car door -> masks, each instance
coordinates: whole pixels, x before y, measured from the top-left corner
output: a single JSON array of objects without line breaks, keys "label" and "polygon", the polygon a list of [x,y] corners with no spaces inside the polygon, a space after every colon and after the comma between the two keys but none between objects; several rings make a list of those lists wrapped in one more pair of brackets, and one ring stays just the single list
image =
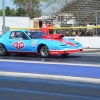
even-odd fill
[{"label": "car door", "polygon": [[12,31],[9,38],[8,43],[8,51],[17,52],[27,52],[31,51],[31,47],[30,44],[31,44],[31,40],[29,38],[24,32],[20,31]]}]

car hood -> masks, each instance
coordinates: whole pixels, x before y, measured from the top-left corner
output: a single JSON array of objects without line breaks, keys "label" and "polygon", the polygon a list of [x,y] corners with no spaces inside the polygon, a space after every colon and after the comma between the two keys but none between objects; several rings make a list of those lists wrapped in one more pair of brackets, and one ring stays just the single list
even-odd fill
[{"label": "car hood", "polygon": [[78,43],[79,45],[79,43],[73,40],[69,39],[64,39],[64,35],[60,34],[49,34],[51,35],[46,35],[45,37],[45,35],[41,38],[48,40],[60,42],[60,43],[72,46],[76,46]]}]

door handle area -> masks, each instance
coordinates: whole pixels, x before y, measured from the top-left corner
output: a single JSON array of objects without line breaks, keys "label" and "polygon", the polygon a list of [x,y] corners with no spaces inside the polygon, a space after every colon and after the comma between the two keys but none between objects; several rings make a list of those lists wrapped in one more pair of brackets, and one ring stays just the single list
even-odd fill
[{"label": "door handle area", "polygon": [[12,43],[10,40],[9,43]]}]

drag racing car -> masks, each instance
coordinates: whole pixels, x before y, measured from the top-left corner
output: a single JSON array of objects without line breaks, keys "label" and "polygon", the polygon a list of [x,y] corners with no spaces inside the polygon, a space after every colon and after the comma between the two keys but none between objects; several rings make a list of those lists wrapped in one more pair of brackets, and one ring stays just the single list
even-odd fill
[{"label": "drag racing car", "polygon": [[82,51],[82,45],[78,42],[74,40],[66,38],[64,38],[64,36],[60,34],[52,34],[48,35],[41,31],[37,31],[23,30],[11,30],[13,31],[9,31],[4,34],[3,33],[1,37],[0,35],[0,56],[3,56],[8,55],[12,53],[19,54],[36,54],[41,56],[42,57],[49,57],[51,55],[60,55],[65,56],[71,53],[83,52]]}]

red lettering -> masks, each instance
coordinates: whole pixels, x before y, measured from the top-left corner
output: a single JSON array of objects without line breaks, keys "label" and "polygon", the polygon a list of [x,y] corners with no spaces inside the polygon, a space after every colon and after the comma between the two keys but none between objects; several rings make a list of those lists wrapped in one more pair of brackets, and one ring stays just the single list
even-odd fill
[{"label": "red lettering", "polygon": [[25,47],[24,43],[22,42],[14,42],[12,46],[17,49],[21,49]]}]

